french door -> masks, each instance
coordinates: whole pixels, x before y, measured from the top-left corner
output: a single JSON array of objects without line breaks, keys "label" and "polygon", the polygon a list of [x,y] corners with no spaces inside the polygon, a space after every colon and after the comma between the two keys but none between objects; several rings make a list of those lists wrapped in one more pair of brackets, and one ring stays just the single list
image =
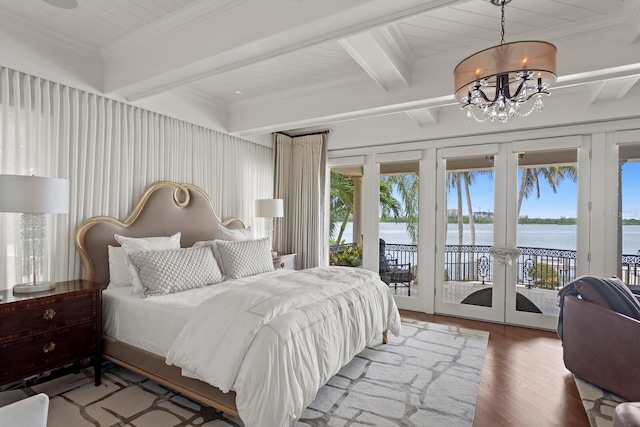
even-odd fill
[{"label": "french door", "polygon": [[[438,150],[438,207],[444,207],[437,210],[436,283],[435,312],[496,322],[503,322],[505,315],[505,270],[491,266],[489,250],[495,245],[506,243],[506,229],[498,224],[505,224],[506,200],[504,191],[497,191],[497,183],[506,181],[506,167],[496,167],[496,165],[506,165],[506,146],[489,144],[466,147],[457,147]],[[482,181],[482,191],[471,193]]]},{"label": "french door", "polygon": [[426,277],[427,267],[432,260],[429,256],[424,230],[430,229],[430,219],[434,216],[422,205],[429,206],[428,188],[434,188],[433,182],[436,175],[428,165],[435,161],[435,151],[411,151],[379,154],[369,160],[369,170],[374,177],[378,195],[378,207],[375,220],[376,232],[370,234],[376,236],[378,245],[378,259],[374,266],[380,274],[382,280],[388,284],[399,308],[415,311],[427,311],[428,290]]},{"label": "french door", "polygon": [[588,174],[577,172],[589,167],[588,147],[584,147],[581,136],[440,149],[438,155],[438,205],[444,208],[437,210],[436,279],[435,312],[490,321],[552,329],[556,327],[558,310],[556,299],[558,291],[580,273],[581,257],[587,257],[589,242],[581,242],[580,227],[589,227],[581,219],[590,215],[584,202],[589,187]]}]

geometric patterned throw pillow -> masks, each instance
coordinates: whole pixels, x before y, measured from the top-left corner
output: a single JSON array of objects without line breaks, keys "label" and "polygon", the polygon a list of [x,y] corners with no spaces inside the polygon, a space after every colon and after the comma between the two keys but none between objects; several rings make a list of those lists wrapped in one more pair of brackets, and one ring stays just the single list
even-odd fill
[{"label": "geometric patterned throw pillow", "polygon": [[218,283],[222,280],[222,275],[215,260],[211,246],[196,248],[186,248],[140,252],[129,254],[130,258],[136,269],[143,288],[143,296],[157,296]]},{"label": "geometric patterned throw pillow", "polygon": [[137,238],[124,236],[116,234],[114,236],[115,240],[121,245],[128,266],[130,282],[132,286],[132,293],[142,293],[143,289],[141,284],[135,267],[131,261],[129,255],[136,252],[173,249],[180,249],[181,232],[178,232],[170,236],[148,237]]},{"label": "geometric patterned throw pillow", "polygon": [[232,278],[240,278],[254,275],[274,270],[269,238],[266,237],[261,239],[241,241],[230,241],[216,240],[215,242],[225,274]]}]

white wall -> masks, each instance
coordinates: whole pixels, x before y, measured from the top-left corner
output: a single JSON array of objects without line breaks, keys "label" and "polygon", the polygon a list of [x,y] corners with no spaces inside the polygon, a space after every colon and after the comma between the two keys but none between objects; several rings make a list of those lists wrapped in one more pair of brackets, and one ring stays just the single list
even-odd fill
[{"label": "white wall", "polygon": [[[157,113],[228,134],[228,110],[225,104],[197,93],[181,89],[173,90],[135,102],[129,102],[124,98],[113,93],[103,92],[104,68],[102,58],[99,51],[72,39],[64,40],[58,33],[49,37],[40,33],[28,31],[29,26],[21,25],[19,20],[11,20],[0,15],[0,65],[8,68],[132,105]],[[270,134],[250,136],[243,138],[270,148],[272,144]]]}]

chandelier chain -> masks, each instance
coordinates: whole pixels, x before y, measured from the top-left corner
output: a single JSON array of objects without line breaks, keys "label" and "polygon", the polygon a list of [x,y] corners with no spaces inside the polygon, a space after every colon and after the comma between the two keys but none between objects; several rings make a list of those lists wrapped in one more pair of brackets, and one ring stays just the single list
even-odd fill
[{"label": "chandelier chain", "polygon": [[505,3],[507,2],[502,2],[501,7],[501,45],[505,43],[505,39],[504,41],[505,35]]}]

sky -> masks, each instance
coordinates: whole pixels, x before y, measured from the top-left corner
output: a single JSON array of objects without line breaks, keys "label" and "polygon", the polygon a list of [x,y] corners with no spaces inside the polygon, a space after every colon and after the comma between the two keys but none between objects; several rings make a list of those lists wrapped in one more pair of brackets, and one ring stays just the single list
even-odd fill
[{"label": "sky", "polygon": [[[577,214],[577,184],[567,180],[563,181],[555,194],[544,180],[540,180],[540,199],[537,199],[535,192],[527,199],[523,200],[520,215],[532,218],[557,218],[566,217],[575,218]],[[640,162],[625,163],[622,168],[622,189],[623,196],[622,215],[623,219],[633,218],[640,219]],[[478,175],[471,189],[472,206],[474,211],[493,211],[493,205],[494,185],[493,178],[482,175]],[[455,190],[450,190],[447,202],[449,210],[457,208],[457,196]],[[463,194],[463,213],[467,214],[466,200]]]}]

